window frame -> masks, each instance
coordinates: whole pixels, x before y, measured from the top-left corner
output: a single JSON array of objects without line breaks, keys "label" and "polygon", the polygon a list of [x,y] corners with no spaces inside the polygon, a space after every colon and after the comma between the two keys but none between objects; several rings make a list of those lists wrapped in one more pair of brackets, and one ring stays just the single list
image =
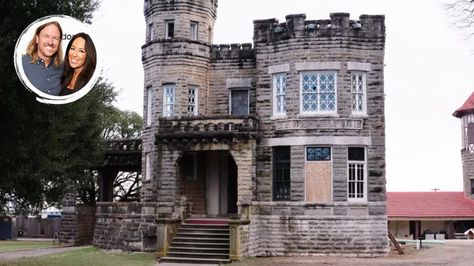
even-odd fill
[{"label": "window frame", "polygon": [[148,41],[150,41],[154,40],[154,32],[153,23],[149,23],[151,24],[148,24]]},{"label": "window frame", "polygon": [[151,126],[153,123],[153,118],[152,120],[153,115],[154,107],[153,109],[153,104],[154,92],[152,87],[149,87],[145,90],[147,90],[147,106],[146,113],[146,126]]},{"label": "window frame", "polygon": [[[287,74],[285,73],[275,73],[272,78],[273,84],[273,116],[276,117],[285,117],[287,114],[287,108],[288,104],[287,97]],[[284,89],[283,93],[278,94],[279,78],[283,78],[284,82],[283,84],[284,86],[283,91]],[[283,100],[283,111],[278,110],[278,104],[282,96]]]},{"label": "window frame", "polygon": [[[197,166],[198,162],[197,157],[197,152],[187,152],[183,157],[184,161],[183,163],[184,169],[183,175],[185,180],[188,181],[196,181],[197,179]],[[192,175],[188,175],[186,172],[186,170],[187,168],[189,171],[189,167],[192,167]],[[185,158],[184,156],[188,157],[189,158]]]},{"label": "window frame", "polygon": [[[198,94],[199,96],[199,91],[198,86],[189,86],[188,89],[188,95],[187,100],[188,98],[187,105],[187,115],[190,116],[197,116],[198,114],[198,108],[199,104],[198,99],[199,99]],[[190,102],[190,90],[194,90],[194,103],[192,104]],[[191,114],[189,110],[192,105],[193,108],[193,113]]]},{"label": "window frame", "polygon": [[[196,21],[191,21],[190,24],[190,39],[193,40],[197,41],[199,37],[199,23]],[[193,27],[194,26],[196,27]]]},{"label": "window frame", "polygon": [[151,177],[152,165],[151,160],[151,156],[150,152],[146,152],[145,155],[145,180],[150,180],[152,176]]},{"label": "window frame", "polygon": [[[291,146],[275,146],[272,150],[272,201],[291,201]],[[277,184],[286,184],[285,187],[287,187],[288,194],[283,196],[282,198],[277,198],[276,187],[277,189]],[[278,151],[285,149],[285,152],[288,152],[288,160],[283,160],[277,161],[275,155]],[[277,167],[277,163],[281,168],[281,166],[286,167],[281,171],[285,171],[285,175],[288,176],[288,180],[277,180],[277,172],[280,168]]]},{"label": "window frame", "polygon": [[[163,117],[170,117],[174,115],[175,115],[176,97],[176,89],[175,84],[166,84],[164,85],[163,86]],[[168,89],[172,89],[173,96],[172,98],[172,102],[168,102]],[[171,106],[171,111],[169,114],[168,109],[169,111],[168,106]]]},{"label": "window frame", "polygon": [[[250,113],[250,88],[242,87],[238,87],[234,88],[229,88],[229,105],[228,103],[229,109],[229,115],[233,115],[232,112],[232,93],[235,91],[242,91],[246,90],[247,92],[247,114],[244,114],[243,116],[248,116]],[[242,115],[238,115],[238,116],[242,116]]]},{"label": "window frame", "polygon": [[[330,115],[337,114],[338,107],[337,104],[337,71],[333,70],[317,70],[313,71],[304,71],[300,72],[300,98],[300,114],[307,115]],[[334,88],[333,92],[334,96],[334,110],[330,111],[320,111],[321,101],[320,97],[321,93],[318,81],[318,86],[316,94],[317,96],[317,111],[308,111],[304,110],[304,94],[303,90],[304,82],[304,75],[315,75],[319,78],[321,74],[334,74]]]},{"label": "window frame", "polygon": [[[367,115],[367,81],[366,83],[367,77],[367,73],[364,71],[351,71],[351,110],[352,114],[357,115]],[[354,95],[357,94],[362,94],[362,98],[363,102],[362,105],[362,110],[360,110],[354,109]],[[354,84],[353,77],[356,76],[356,85],[355,83],[356,88],[358,88],[359,82],[358,76],[362,76],[362,80],[363,84],[362,86],[363,91],[362,93],[358,91],[354,91]],[[356,102],[357,107],[359,105],[358,98],[356,98],[357,104]]]},{"label": "window frame", "polygon": [[[347,178],[346,176],[347,184],[347,202],[360,202],[364,203],[367,202],[367,197],[368,193],[367,188],[367,147],[353,146],[347,147]],[[353,181],[351,181],[350,177],[351,171],[351,165],[363,166],[363,182],[362,186],[363,192],[363,197],[356,197],[358,193],[357,184],[358,172],[356,167],[354,171],[356,174]],[[364,148],[364,161],[356,160],[349,160],[349,148]],[[354,197],[350,197],[351,193],[350,190],[351,182],[354,182],[355,182],[354,189]]]},{"label": "window frame", "polygon": [[[173,39],[175,35],[175,24],[173,19],[169,19],[171,20],[165,20],[165,39]],[[170,32],[170,27],[172,24],[172,31]],[[171,33],[172,36],[170,36],[170,33]]]}]

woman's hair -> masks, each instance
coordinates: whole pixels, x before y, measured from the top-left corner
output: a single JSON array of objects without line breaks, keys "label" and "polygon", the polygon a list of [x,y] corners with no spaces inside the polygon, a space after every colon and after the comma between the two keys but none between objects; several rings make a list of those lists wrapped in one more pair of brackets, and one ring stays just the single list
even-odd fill
[{"label": "woman's hair", "polygon": [[61,40],[62,36],[62,29],[60,25],[57,21],[50,21],[52,22],[48,22],[41,25],[36,29],[35,34],[30,41],[27,47],[26,53],[32,58],[31,63],[33,63],[40,59],[38,55],[37,54],[38,45],[36,41],[36,39],[44,28],[50,25],[55,25],[58,29],[60,33],[60,37],[57,51],[54,60],[54,66],[60,66],[62,63],[62,57],[63,59],[62,50]]},{"label": "woman's hair", "polygon": [[95,46],[92,40],[88,34],[82,32],[76,34],[69,42],[66,50],[66,54],[64,60],[64,72],[62,78],[62,86],[65,88],[70,82],[72,78],[74,73],[74,69],[70,66],[69,57],[69,51],[71,46],[75,39],[80,38],[84,38],[85,42],[86,59],[82,70],[76,80],[75,87],[70,89],[78,90],[86,85],[93,75],[96,67],[96,51]]}]

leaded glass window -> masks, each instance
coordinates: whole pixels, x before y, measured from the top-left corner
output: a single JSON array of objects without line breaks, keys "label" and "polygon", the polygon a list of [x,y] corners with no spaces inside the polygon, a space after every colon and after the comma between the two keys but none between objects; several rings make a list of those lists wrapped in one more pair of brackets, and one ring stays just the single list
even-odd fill
[{"label": "leaded glass window", "polygon": [[196,87],[192,87],[188,89],[188,99],[187,112],[188,116],[194,116],[198,114],[198,105],[197,99],[198,95],[198,91]]},{"label": "leaded glass window", "polygon": [[290,200],[290,170],[291,162],[290,147],[288,146],[273,147],[273,201],[281,201]]},{"label": "leaded glass window", "polygon": [[336,112],[336,72],[310,72],[301,74],[301,111],[304,113],[332,113]]},{"label": "leaded glass window", "polygon": [[348,150],[348,197],[349,201],[366,200],[366,167],[365,148],[361,147],[349,147]]},{"label": "leaded glass window", "polygon": [[351,75],[351,84],[352,106],[352,112],[355,113],[362,114],[366,114],[366,73],[364,72],[353,72]]},{"label": "leaded glass window", "polygon": [[164,116],[167,117],[171,116],[174,114],[175,98],[175,89],[174,85],[165,85],[164,88]]},{"label": "leaded glass window", "polygon": [[307,147],[306,150],[306,155],[307,161],[327,161],[331,160],[331,148],[329,147]]},{"label": "leaded glass window", "polygon": [[274,75],[273,83],[274,87],[274,109],[275,115],[282,115],[286,114],[286,74],[276,74],[278,75]]}]

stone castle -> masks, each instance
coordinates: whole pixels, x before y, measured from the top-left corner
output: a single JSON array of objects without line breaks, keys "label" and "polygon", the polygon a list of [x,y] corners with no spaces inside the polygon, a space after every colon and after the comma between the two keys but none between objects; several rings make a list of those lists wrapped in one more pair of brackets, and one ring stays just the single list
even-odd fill
[{"label": "stone castle", "polygon": [[288,15],[283,23],[275,19],[254,20],[253,44],[212,45],[212,39],[217,10],[217,0],[145,0],[144,11],[147,26],[145,43],[142,48],[142,57],[145,74],[144,117],[141,201],[136,203],[98,203],[94,240],[95,246],[128,250],[157,251],[159,256],[168,256],[170,244],[183,223],[190,219],[228,220],[230,231],[230,259],[238,259],[245,256],[332,254],[368,256],[385,255],[388,251],[385,178],[384,52],[385,40],[384,15],[363,15],[352,21],[348,13],[331,13],[330,19],[310,20],[303,14]]}]

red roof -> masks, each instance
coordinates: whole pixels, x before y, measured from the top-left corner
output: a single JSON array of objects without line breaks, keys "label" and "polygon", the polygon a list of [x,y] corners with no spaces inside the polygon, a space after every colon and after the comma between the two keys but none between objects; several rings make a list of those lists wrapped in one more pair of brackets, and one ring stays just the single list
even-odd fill
[{"label": "red roof", "polygon": [[464,114],[470,111],[474,111],[474,92],[473,92],[461,107],[456,110],[453,114],[453,116],[458,117],[460,117]]},{"label": "red roof", "polygon": [[467,197],[466,198],[463,192],[387,192],[387,213],[389,218],[439,218],[443,217],[474,218],[474,200]]}]

